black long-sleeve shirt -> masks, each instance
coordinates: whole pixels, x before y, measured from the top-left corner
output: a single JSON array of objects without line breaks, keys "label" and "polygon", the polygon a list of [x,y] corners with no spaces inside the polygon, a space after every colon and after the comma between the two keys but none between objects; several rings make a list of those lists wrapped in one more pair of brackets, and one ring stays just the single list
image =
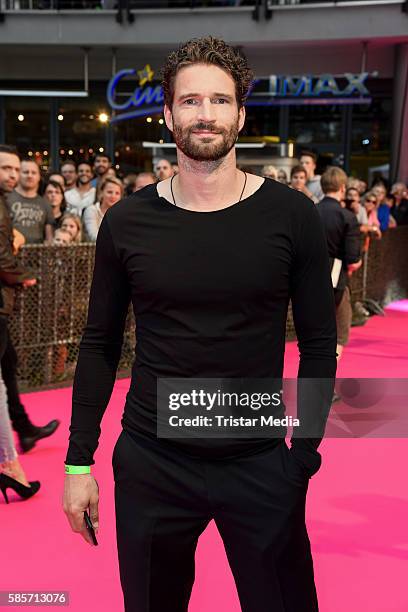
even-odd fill
[{"label": "black long-sleeve shirt", "polygon": [[[74,383],[70,443],[65,463],[73,465],[92,465],[100,433],[100,424],[112,391],[121,350],[124,326],[130,300],[136,317],[136,355],[122,421],[124,429],[156,437],[156,382],[158,377],[216,377],[281,378],[283,374],[285,333],[288,304],[291,298],[300,354],[299,377],[334,377],[336,370],[336,323],[326,241],[320,218],[315,206],[306,196],[275,181],[266,180],[252,196],[221,210],[206,212],[193,211],[177,207],[158,195],[155,185],[149,186],[118,203],[105,214],[97,239],[95,265],[87,323],[81,343]],[[203,445],[218,442],[218,453],[238,454],[266,441],[257,439],[206,441]]]}]

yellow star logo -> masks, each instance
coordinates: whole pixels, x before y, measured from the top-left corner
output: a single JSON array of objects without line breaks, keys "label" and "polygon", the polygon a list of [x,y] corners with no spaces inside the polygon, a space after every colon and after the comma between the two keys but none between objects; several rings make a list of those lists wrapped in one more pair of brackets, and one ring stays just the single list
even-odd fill
[{"label": "yellow star logo", "polygon": [[148,64],[141,70],[137,71],[139,79],[139,82],[140,86],[144,85],[148,82],[152,81],[154,75],[154,71],[151,68],[149,64]]}]

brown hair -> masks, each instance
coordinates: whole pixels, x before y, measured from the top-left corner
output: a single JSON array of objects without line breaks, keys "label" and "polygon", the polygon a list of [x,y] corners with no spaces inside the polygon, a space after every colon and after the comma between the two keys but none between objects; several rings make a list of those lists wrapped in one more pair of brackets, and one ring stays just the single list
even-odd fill
[{"label": "brown hair", "polygon": [[324,194],[337,192],[343,185],[347,186],[348,177],[344,171],[338,167],[332,166],[328,167],[321,177],[321,187]]},{"label": "brown hair", "polygon": [[311,157],[315,164],[317,163],[317,156],[314,152],[307,150],[303,150],[301,153],[300,157],[307,156],[307,157]]},{"label": "brown hair", "polygon": [[170,53],[161,71],[163,92],[165,104],[171,109],[173,103],[175,79],[179,70],[184,67],[196,64],[205,64],[217,66],[229,73],[235,83],[236,98],[239,109],[243,106],[248,95],[254,75],[248,64],[246,57],[237,49],[227,44],[222,40],[210,36],[197,39],[193,39],[179,46],[178,50]]},{"label": "brown hair", "polygon": [[61,184],[56,181],[52,180],[48,180],[44,188],[44,197],[47,187],[50,185],[54,188],[58,190],[62,196],[62,198],[60,206],[61,213],[64,213],[67,207],[66,201],[65,198],[65,192]]},{"label": "brown hair", "polygon": [[300,173],[304,173],[306,178],[307,178],[307,173],[305,169],[302,165],[299,164],[292,167],[290,174],[290,178],[292,179],[294,175]]},{"label": "brown hair", "polygon": [[12,145],[0,144],[0,153],[2,153],[14,155],[18,157],[20,157],[16,147]]}]

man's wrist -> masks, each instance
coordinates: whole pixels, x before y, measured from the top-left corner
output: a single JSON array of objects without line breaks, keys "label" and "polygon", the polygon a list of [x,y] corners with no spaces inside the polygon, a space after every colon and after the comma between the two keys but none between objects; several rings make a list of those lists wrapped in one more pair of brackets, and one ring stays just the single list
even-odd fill
[{"label": "man's wrist", "polygon": [[65,474],[73,475],[84,474],[90,474],[91,472],[91,467],[89,466],[85,466],[71,465],[65,464]]}]

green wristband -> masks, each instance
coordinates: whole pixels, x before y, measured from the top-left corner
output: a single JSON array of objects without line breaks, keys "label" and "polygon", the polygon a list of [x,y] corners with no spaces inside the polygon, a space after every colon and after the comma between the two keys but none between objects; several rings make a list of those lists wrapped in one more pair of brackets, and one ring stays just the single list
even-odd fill
[{"label": "green wristband", "polygon": [[68,474],[90,474],[91,470],[90,466],[83,466],[69,465],[65,464],[65,473]]}]

